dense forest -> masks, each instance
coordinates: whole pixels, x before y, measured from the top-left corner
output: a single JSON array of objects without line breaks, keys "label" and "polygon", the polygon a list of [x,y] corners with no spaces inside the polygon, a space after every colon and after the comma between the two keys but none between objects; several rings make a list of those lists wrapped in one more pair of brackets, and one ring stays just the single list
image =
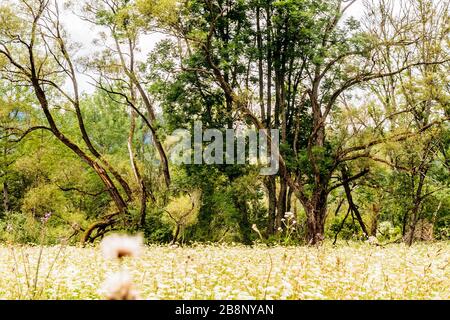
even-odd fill
[{"label": "dense forest", "polygon": [[[112,231],[142,232],[149,243],[236,242],[248,244],[255,242],[320,245],[325,239],[412,243],[416,241],[448,240],[450,229],[450,28],[449,1],[417,0],[406,1],[312,0],[101,0],[64,1],[34,0],[1,0],[0,13],[0,242],[39,243],[43,222],[48,229],[47,242],[91,243]],[[204,127],[221,131],[242,128],[252,131],[279,130],[278,172],[274,175],[260,175],[261,164],[248,161],[244,164],[181,164],[173,161],[174,131],[181,129],[192,131],[200,120]],[[67,23],[69,15],[89,26],[91,46],[87,49],[70,36],[77,26]],[[202,147],[206,151],[214,139],[204,139]],[[238,158],[242,150],[233,153]]]}]

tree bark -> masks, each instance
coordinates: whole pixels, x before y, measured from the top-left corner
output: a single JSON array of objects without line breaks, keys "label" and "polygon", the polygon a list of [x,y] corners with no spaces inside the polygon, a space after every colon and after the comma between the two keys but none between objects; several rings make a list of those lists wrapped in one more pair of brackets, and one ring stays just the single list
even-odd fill
[{"label": "tree bark", "polygon": [[136,124],[136,113],[133,111],[131,111],[130,120],[130,130],[128,140],[128,145],[127,143],[129,154],[130,162],[133,173],[140,190],[141,195],[140,200],[140,219],[139,224],[142,229],[145,225],[147,204],[147,192],[145,184],[143,180],[136,162],[133,147],[133,142]]},{"label": "tree bark", "polygon": [[349,179],[348,172],[346,168],[341,169],[342,174],[343,184],[349,206],[356,217],[366,238],[368,238],[369,234],[366,227],[358,208],[358,206],[354,203],[352,195],[352,190],[349,183]]},{"label": "tree bark", "polygon": [[153,108],[145,92],[139,82],[136,79],[135,84],[138,89],[146,107],[153,127],[150,128],[152,132],[152,136],[153,140],[161,161],[162,165],[162,169],[165,181],[166,187],[169,188],[171,184],[171,179],[169,167],[169,163],[167,155],[157,133],[156,129],[154,128],[156,121],[156,117],[154,113]]},{"label": "tree bark", "polygon": [[71,101],[75,109],[75,112],[77,117],[78,125],[82,138],[92,155],[99,160],[114,177],[119,183],[125,192],[128,198],[128,202],[132,200],[132,193],[131,189],[128,184],[125,180],[98,151],[92,143],[86,128],[80,106],[79,93],[78,83],[75,68],[72,62],[72,60],[66,48],[65,43],[61,35],[59,27],[59,16],[58,18],[58,24],[56,28],[56,34],[55,38],[59,41],[60,49],[67,64],[67,71],[71,74],[70,78],[72,82],[74,93],[75,98]]},{"label": "tree bark", "polygon": [[325,223],[327,212],[327,206],[328,192],[325,190],[319,190],[314,190],[312,198],[306,206],[304,205],[307,217],[307,241],[309,245],[314,245],[322,243],[325,237]]},{"label": "tree bark", "polygon": [[[414,195],[414,205],[411,216],[409,227],[406,238],[406,242],[408,246],[412,246],[414,240],[416,228],[418,222],[420,217],[420,209],[422,202],[422,193],[425,182],[426,175],[428,170],[424,168],[424,170],[419,170],[420,177],[417,189]],[[419,168],[423,169],[423,167]]]},{"label": "tree bark", "polygon": [[8,183],[5,181],[3,184],[3,201],[4,213],[6,213],[10,211],[9,191],[8,187]]},{"label": "tree bark", "polygon": [[347,211],[347,213],[344,218],[339,228],[336,232],[334,240],[333,245],[336,245],[339,233],[341,232],[345,225],[345,223],[347,219],[351,212],[351,208],[349,207]]},{"label": "tree bark", "polygon": [[380,214],[381,208],[379,204],[373,204],[372,209],[372,217],[370,233],[371,236],[376,237],[377,235],[378,226],[378,222]]},{"label": "tree bark", "polygon": [[283,227],[282,220],[286,212],[287,212],[286,208],[287,196],[287,184],[285,180],[284,179],[280,179],[280,189],[277,203],[277,207],[276,224],[275,229],[278,230]]},{"label": "tree bark", "polygon": [[266,128],[271,129],[272,125],[272,52],[271,48],[272,42],[272,25],[271,18],[272,20],[271,5],[271,1],[267,0],[266,11],[266,18],[267,30],[266,34],[267,40],[267,71],[267,109],[266,116],[267,114],[266,124]]},{"label": "tree bark", "polygon": [[248,215],[248,208],[247,204],[244,200],[240,200],[235,198],[235,203],[241,215],[239,216],[241,217],[239,225],[240,230],[242,237],[242,242],[246,245],[252,244],[251,243],[251,238],[250,236],[251,232],[251,228]]},{"label": "tree bark", "polygon": [[176,227],[173,239],[171,244],[173,245],[177,243],[181,229],[181,225],[178,223],[177,222]]},{"label": "tree bark", "polygon": [[[156,129],[156,115],[152,104],[147,94],[142,85],[138,79],[136,74],[133,68],[129,69],[128,67],[118,39],[117,34],[113,33],[113,37],[115,42],[116,48],[119,55],[121,61],[122,67],[127,76],[129,77],[131,84],[135,86],[147,110],[149,121],[146,121],[152,134],[152,139],[159,155],[162,165],[162,169],[165,182],[167,188],[169,188],[171,184],[171,179],[169,167],[169,162],[165,151]],[[134,59],[134,50],[133,46],[130,46],[130,56],[132,60]],[[134,61],[130,61],[132,66],[133,66]],[[130,43],[133,39],[128,39]]]},{"label": "tree bark", "polygon": [[276,206],[277,208],[276,187],[275,178],[274,176],[270,176],[266,178],[264,182],[267,190],[268,198],[268,220],[267,233],[269,236],[274,234],[275,232]]},{"label": "tree bark", "polygon": [[256,16],[257,38],[258,61],[259,84],[259,94],[261,118],[263,122],[265,121],[266,117],[266,113],[264,101],[264,82],[263,59],[262,36],[260,22],[260,8],[258,5],[256,8]]},{"label": "tree bark", "polygon": [[70,149],[95,171],[102,181],[115,204],[119,212],[124,214],[127,213],[127,205],[117,188],[105,169],[99,164],[85,153],[82,149],[66,137],[58,128],[49,109],[48,101],[45,93],[40,86],[39,81],[35,75],[33,75],[31,80],[35,94],[42,108],[52,133],[56,138]]},{"label": "tree bark", "polygon": [[293,192],[292,188],[289,188],[287,196],[286,211],[287,212],[292,212],[292,198]]}]

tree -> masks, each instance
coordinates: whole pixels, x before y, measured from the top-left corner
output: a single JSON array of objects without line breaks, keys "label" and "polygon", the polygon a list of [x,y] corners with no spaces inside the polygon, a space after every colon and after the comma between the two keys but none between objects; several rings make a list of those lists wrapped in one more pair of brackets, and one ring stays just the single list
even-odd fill
[{"label": "tree", "polygon": [[[164,149],[162,140],[157,129],[158,123],[155,108],[146,89],[139,71],[136,56],[139,41],[142,35],[151,26],[151,22],[146,22],[136,9],[137,4],[132,1],[110,1],[106,0],[86,2],[83,8],[83,19],[93,24],[107,29],[113,42],[112,48],[105,43],[106,50],[102,56],[102,60],[97,62],[97,70],[99,74],[98,86],[112,95],[125,100],[132,110],[131,115],[132,124],[137,115],[143,118],[151,132],[153,141],[159,155],[166,186],[170,188],[170,174],[168,158]],[[137,94],[146,109],[146,115],[138,109]],[[104,84],[105,80],[108,84],[113,80],[119,83],[119,87],[126,90],[118,90],[110,85]],[[139,181],[140,175],[133,164],[135,175]],[[141,193],[145,195],[145,187],[141,180]],[[109,68],[104,64],[107,60],[113,68]],[[125,80],[120,73],[124,75],[129,79]],[[164,14],[159,11],[159,15]]]},{"label": "tree", "polygon": [[[39,129],[51,132],[55,137],[95,171],[104,184],[117,208],[118,212],[107,216],[104,221],[89,228],[86,239],[90,237],[90,233],[100,225],[109,225],[118,215],[127,216],[127,203],[110,174],[116,179],[130,200],[132,195],[127,183],[96,149],[91,142],[84,123],[80,108],[79,92],[76,72],[64,39],[64,33],[60,23],[58,3],[53,5],[46,1],[39,0],[31,3],[19,0],[17,10],[13,11],[10,6],[2,7],[1,18],[3,22],[0,39],[0,54],[7,60],[7,64],[3,67],[2,72],[9,80],[29,87],[33,90],[40,107],[48,124],[27,128],[18,140]],[[53,97],[53,103],[57,103],[58,99],[65,99],[65,103],[71,105],[77,117],[77,125],[86,146],[92,156],[61,131],[53,114],[52,98],[49,93],[57,92],[57,96]],[[70,81],[73,90],[72,94],[64,91],[63,80]]]},{"label": "tree", "polygon": [[[445,94],[445,81],[442,77],[448,69],[448,62],[444,64],[423,64],[409,69],[403,73],[384,78],[372,85],[372,90],[380,100],[380,104],[386,108],[386,112],[395,113],[392,117],[386,120],[392,130],[399,130],[405,128],[410,131],[416,131],[441,118],[449,99]],[[389,70],[396,67],[405,57],[412,56],[419,61],[445,61],[448,57],[448,32],[441,32],[446,29],[450,2],[435,3],[431,1],[418,1],[413,3],[408,7],[401,7],[398,20],[391,20],[396,9],[393,2],[386,1],[381,5],[373,6],[372,13],[382,21],[381,29],[377,32],[382,40],[387,41],[393,36],[394,28],[400,25],[406,25],[410,26],[405,32],[405,38],[419,38],[409,46],[389,47],[379,52]],[[409,190],[404,196],[409,198],[409,202],[406,206],[402,219],[402,229],[405,240],[410,246],[413,242],[416,225],[421,218],[425,200],[442,189],[443,185],[435,185],[430,174],[433,166],[438,157],[443,129],[437,127],[424,132],[413,140],[402,141],[387,148],[387,157],[382,157],[396,168],[401,169],[397,179],[404,179],[403,190]]]},{"label": "tree", "polygon": [[[188,3],[190,10],[182,21],[172,29],[176,35],[191,43],[205,58],[204,64],[197,73],[211,76],[223,91],[228,105],[244,119],[249,119],[257,129],[265,129],[269,125],[280,129],[283,143],[296,152],[290,155],[284,151],[280,158],[280,193],[278,197],[277,220],[284,213],[286,183],[302,204],[307,216],[308,242],[314,244],[323,240],[327,209],[327,202],[330,191],[342,186],[341,182],[332,185],[333,173],[346,163],[367,155],[373,147],[389,140],[405,140],[415,134],[410,132],[383,139],[376,139],[360,145],[346,146],[332,139],[329,123],[339,110],[340,101],[354,89],[377,80],[401,74],[415,67],[440,65],[446,62],[448,58],[422,57],[418,58],[407,55],[394,67],[390,69],[379,59],[379,51],[398,46],[411,49],[415,42],[407,32],[409,24],[401,25],[389,43],[381,41],[369,30],[363,30],[354,19],[343,20],[346,10],[355,2],[333,1],[315,2],[295,1],[269,3],[267,12],[277,13],[266,17],[270,43],[266,44],[270,51],[270,69],[264,82],[276,82],[268,88],[267,105],[271,106],[273,89],[275,93],[275,107],[265,113],[266,117],[273,112],[274,116],[270,124],[266,122],[252,105],[260,103],[261,94],[251,94],[252,90],[259,92],[257,88],[241,85],[247,83],[241,78],[247,75],[261,76],[260,70],[253,71],[252,60],[245,56],[245,48],[251,41],[244,44],[238,42],[243,36],[235,30],[245,23],[235,22],[234,37],[231,33],[225,42],[220,36],[221,25],[235,17],[230,13],[239,8],[250,8],[241,2],[206,1],[202,2],[193,1]],[[229,43],[233,43],[234,61],[248,61],[247,68],[230,80],[227,76],[229,65],[223,63],[222,53]],[[439,121],[417,130],[421,132],[441,123]],[[304,142],[300,145],[299,136],[306,131]],[[308,124],[302,129],[295,123],[300,121]],[[348,179],[352,181],[362,176],[358,174]],[[249,20],[244,22],[252,25],[253,21]]]}]

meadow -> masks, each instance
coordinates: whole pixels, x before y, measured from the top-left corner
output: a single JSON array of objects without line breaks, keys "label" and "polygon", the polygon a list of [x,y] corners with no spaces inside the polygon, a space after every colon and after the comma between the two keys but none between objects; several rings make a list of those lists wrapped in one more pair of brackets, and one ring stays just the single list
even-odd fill
[{"label": "meadow", "polygon": [[76,247],[50,247],[0,246],[0,299],[104,299],[104,281],[115,272],[127,271],[132,278],[134,288],[141,299],[362,299],[450,299],[450,242],[438,242],[431,244],[417,244],[411,247],[399,244],[382,247],[363,243],[346,244],[334,247],[329,243],[319,247],[268,247],[260,245],[251,247],[222,245],[199,245],[188,247],[154,246],[145,247],[139,257],[122,259],[118,261],[104,259],[99,247],[84,248]]}]

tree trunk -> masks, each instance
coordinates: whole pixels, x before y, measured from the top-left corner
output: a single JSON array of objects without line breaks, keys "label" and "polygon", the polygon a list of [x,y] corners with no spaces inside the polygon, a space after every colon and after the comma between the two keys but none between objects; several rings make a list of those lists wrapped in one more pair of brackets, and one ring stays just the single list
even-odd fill
[{"label": "tree trunk", "polygon": [[270,176],[266,178],[264,182],[267,190],[269,206],[268,204],[268,222],[267,233],[269,236],[274,234],[275,232],[276,207],[277,207],[276,187],[275,178],[274,176]]},{"label": "tree trunk", "polygon": [[264,83],[263,60],[262,37],[262,36],[260,24],[260,8],[258,5],[256,8],[256,16],[257,38],[258,60],[259,87],[259,94],[261,118],[263,123],[265,122],[266,118],[266,113],[264,101]]},{"label": "tree trunk", "polygon": [[69,55],[66,49],[64,41],[60,38],[57,38],[62,41],[60,41],[60,47],[63,54],[65,58],[72,77],[71,76],[75,98],[72,103],[75,109],[75,112],[77,117],[78,125],[82,138],[92,155],[100,161],[105,167],[114,177],[119,183],[125,192],[128,198],[128,202],[132,200],[132,193],[131,189],[128,184],[122,176],[110,164],[97,150],[92,143],[86,128],[82,114],[81,108],[80,108],[78,84],[76,76],[75,68]]},{"label": "tree trunk", "polygon": [[378,222],[380,214],[381,208],[379,204],[373,204],[372,209],[372,217],[370,233],[371,236],[376,237],[378,228]]},{"label": "tree trunk", "polygon": [[117,208],[120,213],[127,213],[127,205],[114,183],[103,167],[91,158],[81,149],[64,135],[58,128],[49,109],[48,102],[45,93],[39,84],[39,80],[33,77],[32,82],[36,96],[42,108],[50,127],[51,131],[55,137],[76,154],[95,171],[104,184],[110,196],[114,202]]},{"label": "tree trunk", "polygon": [[169,188],[171,184],[171,179],[169,167],[169,162],[166,153],[155,128],[156,118],[152,105],[140,83],[134,78],[134,83],[138,89],[141,96],[147,109],[152,126],[151,125],[150,129],[152,133],[152,138],[158,153],[160,157],[160,160],[162,164],[163,175],[165,180],[166,187]]},{"label": "tree trunk", "polygon": [[[289,188],[287,196],[286,211],[287,212],[292,212],[292,201],[293,189],[291,188]],[[295,209],[294,212],[296,211]]]},{"label": "tree trunk", "polygon": [[327,206],[328,192],[325,190],[316,189],[313,193],[312,198],[306,206],[304,205],[307,217],[307,241],[309,245],[321,244],[325,238],[325,224],[327,212]]},{"label": "tree trunk", "polygon": [[236,206],[240,212],[241,219],[239,225],[240,230],[242,237],[242,243],[246,245],[252,244],[251,243],[251,238],[250,236],[252,231],[249,220],[248,213],[248,207],[246,202],[242,200],[235,199],[235,202]]},{"label": "tree trunk", "polygon": [[152,138],[157,151],[160,157],[160,160],[162,164],[162,169],[165,182],[167,188],[169,188],[171,184],[171,181],[168,158],[158,134],[156,128],[156,116],[153,105],[148,96],[147,93],[140,82],[134,70],[134,49],[132,44],[130,43],[131,39],[129,39],[130,49],[129,55],[131,59],[130,70],[128,67],[117,36],[114,32],[113,34],[114,39],[116,46],[116,48],[120,58],[122,66],[125,72],[130,80],[131,84],[135,86],[147,110],[149,121],[146,118],[145,121],[148,126],[152,134]]},{"label": "tree trunk", "polygon": [[131,167],[135,177],[136,181],[139,186],[141,195],[140,212],[140,219],[139,224],[142,229],[145,225],[146,215],[146,210],[147,194],[146,187],[141,175],[135,159],[133,148],[133,142],[136,124],[136,113],[133,111],[131,111],[130,120],[131,121],[130,126],[130,130],[128,140],[128,148]]},{"label": "tree trunk", "polygon": [[351,208],[349,207],[347,211],[347,213],[344,218],[338,230],[336,231],[334,240],[333,245],[336,245],[339,234],[341,232],[345,225],[345,223],[347,219],[351,212]]},{"label": "tree trunk", "polygon": [[343,184],[349,206],[356,217],[364,234],[368,239],[369,235],[369,234],[366,227],[359,210],[358,206],[354,203],[352,195],[352,190],[348,181],[349,181],[349,177],[348,172],[346,168],[341,169],[342,174]]},{"label": "tree trunk", "polygon": [[281,220],[283,219],[286,212],[287,192],[287,184],[285,180],[284,179],[280,179],[280,190],[277,203],[278,207],[277,210],[276,221],[275,230],[279,230],[280,227],[281,229],[283,225]]},{"label": "tree trunk", "polygon": [[412,246],[413,242],[414,242],[416,227],[419,219],[420,203],[416,203],[413,208],[412,213],[409,229],[406,235],[406,242],[408,246]]},{"label": "tree trunk", "polygon": [[266,18],[267,30],[266,34],[267,40],[267,94],[267,110],[266,114],[267,116],[266,123],[266,127],[271,130],[272,124],[271,125],[272,119],[272,53],[271,49],[272,41],[272,37],[271,6],[270,1],[267,1],[266,10]]},{"label": "tree trunk", "polygon": [[181,227],[179,223],[177,223],[175,233],[173,238],[172,245],[176,244],[178,240],[179,235],[181,230]]},{"label": "tree trunk", "polygon": [[6,213],[10,211],[9,193],[8,185],[6,181],[3,184],[3,201],[4,213]]},{"label": "tree trunk", "polygon": [[[267,129],[272,129],[272,76],[273,72],[272,51],[272,21],[271,2],[267,1],[265,6],[266,20],[266,49],[267,71],[267,84],[266,95],[267,99],[266,104],[266,119],[263,119],[262,123],[264,123]],[[267,189],[269,205],[268,206],[268,222],[267,235],[274,235],[276,230],[275,223],[277,212],[276,178],[275,176],[270,176],[265,178],[265,184]]]},{"label": "tree trunk", "polygon": [[420,214],[420,208],[423,200],[422,195],[423,188],[425,183],[425,179],[428,169],[422,167],[420,168],[424,170],[419,170],[419,174],[420,174],[418,186],[416,191],[414,194],[414,206],[412,210],[412,213],[410,221],[409,229],[406,235],[406,242],[408,246],[412,246],[414,239],[416,227],[419,220]]},{"label": "tree trunk", "polygon": [[322,243],[324,239],[324,221],[317,217],[322,214],[315,211],[313,211],[308,213],[307,222],[307,241],[309,245],[314,245]]}]

